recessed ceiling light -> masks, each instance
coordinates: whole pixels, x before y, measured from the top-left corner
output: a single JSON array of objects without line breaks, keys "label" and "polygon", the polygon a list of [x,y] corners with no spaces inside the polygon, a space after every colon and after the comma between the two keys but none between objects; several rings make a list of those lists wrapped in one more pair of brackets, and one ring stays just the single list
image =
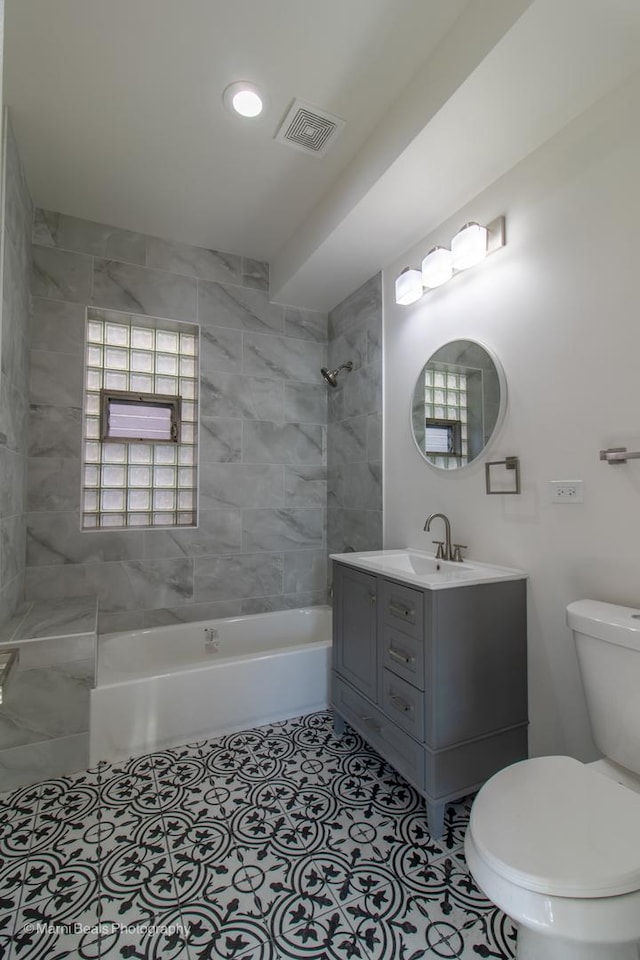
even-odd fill
[{"label": "recessed ceiling light", "polygon": [[247,81],[238,81],[231,84],[224,90],[223,97],[223,101],[227,109],[240,115],[249,118],[258,116],[262,112],[263,106],[263,96],[256,85]]}]

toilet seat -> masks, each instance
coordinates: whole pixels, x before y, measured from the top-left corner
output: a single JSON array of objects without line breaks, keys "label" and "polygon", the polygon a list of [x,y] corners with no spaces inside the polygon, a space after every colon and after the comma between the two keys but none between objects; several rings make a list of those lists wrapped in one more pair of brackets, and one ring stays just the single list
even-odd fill
[{"label": "toilet seat", "polygon": [[542,757],[517,763],[499,772],[482,787],[472,807],[469,831],[479,854],[497,875],[519,887],[550,896],[580,898],[610,897],[640,891],[640,795],[590,769],[584,764],[570,757]]}]

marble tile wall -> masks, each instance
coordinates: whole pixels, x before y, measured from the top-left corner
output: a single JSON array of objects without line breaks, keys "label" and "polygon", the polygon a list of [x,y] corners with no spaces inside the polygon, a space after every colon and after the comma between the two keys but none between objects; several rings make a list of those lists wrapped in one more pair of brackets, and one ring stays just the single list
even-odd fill
[{"label": "marble tile wall", "polygon": [[6,173],[3,224],[4,251],[0,345],[0,626],[12,616],[24,593],[25,567],[25,497],[27,462],[27,437],[29,393],[29,281],[31,250],[32,203],[11,125],[8,119],[3,163]]},{"label": "marble tile wall", "polygon": [[[27,596],[32,599],[97,594],[101,603],[101,631],[256,612],[326,602],[326,502],[327,392],[319,372],[327,360],[327,314],[290,308],[268,301],[268,265],[249,258],[162,240],[52,212],[36,210],[33,235],[31,393],[27,536]],[[199,323],[201,331],[199,522],[198,529],[81,532],[79,516],[84,317],[86,305]]]},{"label": "marble tile wall", "polygon": [[382,549],[382,277],[380,273],[368,281],[329,313],[329,341],[328,360],[331,370],[350,359],[353,363],[353,372],[341,372],[336,389],[328,388],[327,496],[328,516],[327,536],[329,552],[343,552],[350,546],[356,551]]},{"label": "marble tile wall", "polygon": [[46,779],[85,769],[89,762],[89,705],[90,689],[93,683],[94,659],[89,660],[52,664],[40,659],[36,665],[25,669],[21,659],[20,667],[13,676],[0,709],[0,779],[3,789],[10,790]]}]

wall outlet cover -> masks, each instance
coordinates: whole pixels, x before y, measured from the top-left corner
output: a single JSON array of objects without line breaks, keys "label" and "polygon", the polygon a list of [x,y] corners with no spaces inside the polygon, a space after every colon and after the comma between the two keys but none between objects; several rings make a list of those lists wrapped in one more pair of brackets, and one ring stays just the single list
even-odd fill
[{"label": "wall outlet cover", "polygon": [[583,480],[569,481],[553,480],[549,482],[551,502],[567,504],[570,503],[582,503],[584,498],[583,495]]}]

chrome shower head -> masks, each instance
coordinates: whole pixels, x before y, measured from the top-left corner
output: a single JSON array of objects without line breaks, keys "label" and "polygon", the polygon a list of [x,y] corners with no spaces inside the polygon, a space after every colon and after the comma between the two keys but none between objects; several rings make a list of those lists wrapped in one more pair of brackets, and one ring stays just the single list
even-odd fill
[{"label": "chrome shower head", "polygon": [[337,385],[337,381],[336,377],[337,371],[331,372],[326,368],[321,368],[321,372],[322,376],[329,385],[335,388]]},{"label": "chrome shower head", "polygon": [[326,368],[321,368],[321,373],[326,382],[333,388],[337,387],[337,376],[342,369],[346,369],[349,373],[353,368],[353,361],[348,361],[332,371],[330,371]]}]

